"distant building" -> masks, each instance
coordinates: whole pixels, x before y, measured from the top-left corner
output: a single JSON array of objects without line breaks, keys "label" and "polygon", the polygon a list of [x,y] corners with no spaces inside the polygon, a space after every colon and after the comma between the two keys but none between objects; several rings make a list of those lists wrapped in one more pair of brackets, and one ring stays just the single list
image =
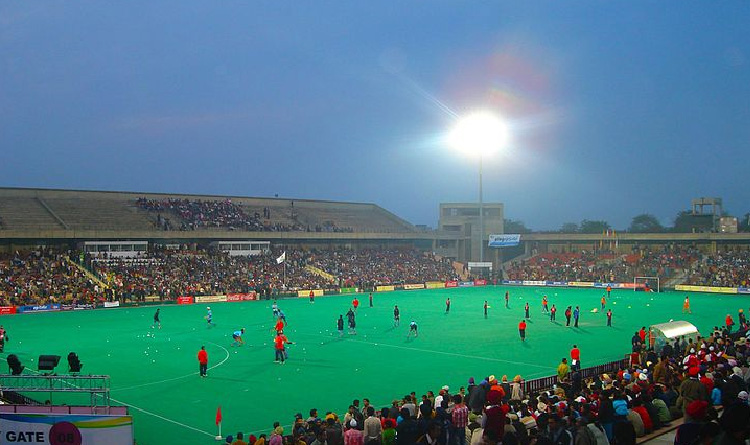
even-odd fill
[{"label": "distant building", "polygon": [[500,203],[483,203],[484,234],[480,233],[479,203],[441,203],[439,211],[439,222],[434,251],[438,254],[462,262],[479,261],[481,248],[485,249],[484,258],[486,262],[492,262],[496,271],[501,259],[500,249],[491,249],[487,247],[490,234],[504,234],[504,205]]}]

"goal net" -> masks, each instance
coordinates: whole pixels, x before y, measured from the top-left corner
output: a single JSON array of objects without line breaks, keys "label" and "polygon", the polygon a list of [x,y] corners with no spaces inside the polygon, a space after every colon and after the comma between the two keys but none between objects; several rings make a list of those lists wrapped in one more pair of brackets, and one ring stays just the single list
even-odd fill
[{"label": "goal net", "polygon": [[634,291],[647,291],[660,292],[660,281],[659,277],[638,276],[640,277],[634,277]]}]

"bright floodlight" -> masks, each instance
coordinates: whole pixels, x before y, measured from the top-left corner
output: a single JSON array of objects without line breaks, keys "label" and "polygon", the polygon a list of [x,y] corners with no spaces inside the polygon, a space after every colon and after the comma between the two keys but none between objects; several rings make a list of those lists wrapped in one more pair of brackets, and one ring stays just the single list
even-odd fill
[{"label": "bright floodlight", "polygon": [[449,144],[459,150],[475,155],[484,156],[496,151],[505,146],[508,140],[508,129],[505,122],[493,114],[486,112],[481,112],[473,114],[461,119],[450,134],[449,139]]}]

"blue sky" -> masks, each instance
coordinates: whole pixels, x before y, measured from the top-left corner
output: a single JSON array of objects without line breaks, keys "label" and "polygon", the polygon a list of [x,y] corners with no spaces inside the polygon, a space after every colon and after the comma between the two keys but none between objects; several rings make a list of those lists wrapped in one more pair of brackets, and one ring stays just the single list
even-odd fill
[{"label": "blue sky", "polygon": [[116,190],[325,199],[377,203],[416,224],[436,225],[439,202],[474,201],[478,198],[477,162],[454,151],[443,140],[459,115],[487,108],[507,118],[512,132],[510,145],[484,162],[484,201],[506,203],[506,216],[537,230],[558,229],[564,222],[603,218],[616,228],[626,228],[635,214],[652,213],[666,225],[697,196],[719,196],[729,212],[740,217],[750,210],[750,187],[745,186],[750,158],[750,3],[745,1],[707,2],[651,2],[287,1],[1,2],[0,12],[0,185],[9,186]]}]

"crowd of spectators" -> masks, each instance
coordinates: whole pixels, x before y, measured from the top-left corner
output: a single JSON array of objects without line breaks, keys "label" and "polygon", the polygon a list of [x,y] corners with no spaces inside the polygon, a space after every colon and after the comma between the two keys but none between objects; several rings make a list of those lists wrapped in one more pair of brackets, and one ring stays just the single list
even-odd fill
[{"label": "crowd of spectators", "polygon": [[[188,295],[211,295],[253,291],[274,293],[286,289],[291,290],[317,288],[331,289],[341,287],[370,287],[382,284],[413,283],[422,283],[426,281],[451,279],[454,274],[449,262],[413,250],[397,251],[364,250],[360,251],[322,251],[286,250],[284,264],[276,261],[282,252],[274,251],[254,256],[233,256],[211,250],[192,252],[162,250],[139,259],[119,259],[89,258],[89,265],[97,276],[115,290],[115,298],[138,299],[148,295],[155,295],[165,299]],[[320,275],[306,265],[310,265],[326,273]]]},{"label": "crowd of spectators", "polygon": [[[747,401],[750,382],[748,337],[730,336],[726,330],[716,329],[711,336],[686,340],[682,337],[668,343],[656,354],[645,331],[635,333],[629,363],[617,369],[584,379],[579,367],[569,367],[564,357],[559,367],[556,385],[545,391],[527,394],[522,376],[497,378],[493,375],[477,380],[471,378],[455,392],[446,384],[438,392],[426,391],[419,396],[414,392],[393,400],[389,407],[373,407],[368,399],[354,400],[345,413],[324,412],[312,408],[307,419],[298,413],[290,425],[283,426],[277,421],[267,434],[249,437],[247,443],[240,432],[239,443],[228,437],[227,443],[315,445],[410,444],[596,445],[634,445],[636,440],[677,422],[675,445],[708,444],[744,444],[750,435],[750,406]],[[574,346],[569,355],[580,358],[580,352]]]},{"label": "crowd of spectators", "polygon": [[68,261],[66,253],[53,251],[43,248],[28,251],[0,254],[0,306],[11,306],[53,303],[90,303],[101,291],[98,284],[77,267]]},{"label": "crowd of spectators", "polygon": [[695,248],[676,245],[666,245],[662,248],[654,249],[635,245],[631,254],[619,254],[609,251],[586,251],[566,253],[545,253],[534,256],[525,261],[514,262],[506,270],[507,279],[514,280],[555,281],[621,282],[630,282],[636,276],[655,276],[668,279],[681,273],[687,274],[692,264],[701,256]]},{"label": "crowd of spectators", "polygon": [[[231,230],[256,231],[306,231],[305,227],[296,223],[283,224],[279,222],[272,222],[270,208],[263,208],[263,213],[246,211],[242,206],[232,203],[231,199],[221,200],[194,200],[174,198],[159,200],[143,198],[138,198],[136,202],[137,206],[144,210],[157,213],[156,226],[164,230],[180,230],[185,231],[206,228],[221,228]],[[171,217],[162,214],[179,216],[179,226],[173,222]]]},{"label": "crowd of spectators", "polygon": [[700,258],[701,254],[697,249],[691,246],[686,246],[674,244],[671,244],[660,247],[634,246],[633,250],[633,254],[626,257],[626,261],[634,266],[634,275],[641,276],[655,276],[669,278],[679,274],[687,274],[692,264]]},{"label": "crowd of spectators", "polygon": [[689,283],[696,285],[738,287],[746,287],[750,286],[750,251],[737,251],[723,252],[705,256],[702,260],[696,263],[689,277]]},{"label": "crowd of spectators", "polygon": [[79,262],[79,253],[71,251],[55,251],[44,249],[0,255],[0,304],[8,306],[60,302],[91,302],[98,300],[142,301],[151,296],[168,301],[180,296],[218,295],[229,293],[243,293],[255,291],[263,295],[271,295],[299,289],[336,289],[340,287],[370,287],[383,284],[418,283],[451,279],[455,276],[450,262],[413,250],[318,251],[314,250],[286,250],[284,262],[276,261],[282,252],[277,249],[254,256],[232,256],[212,248],[195,250],[172,250],[160,248],[131,258],[83,255],[83,265],[91,274],[69,262],[69,257]]},{"label": "crowd of spectators", "polygon": [[434,255],[413,250],[375,250],[369,249],[358,251],[345,250],[333,251],[318,251],[310,254],[310,264],[338,278],[341,287],[353,287],[368,288],[380,285],[388,285],[412,283],[423,283],[427,281],[444,281],[453,279],[457,276],[450,260],[438,258]]},{"label": "crowd of spectators", "polygon": [[506,268],[506,275],[508,280],[561,281],[583,281],[606,282],[619,282],[625,280],[625,276],[631,278],[629,265],[620,257],[610,252],[588,251],[567,253],[545,253],[534,256],[526,261],[512,263],[510,267]]},{"label": "crowd of spectators", "polygon": [[283,289],[322,288],[334,287],[326,279],[306,270],[306,253],[302,251],[287,251],[284,263],[277,263],[278,252],[270,252],[254,256],[235,256],[209,249],[196,251],[182,251],[160,250],[138,259],[106,258],[86,258],[94,274],[113,289],[115,299],[140,300],[147,296],[157,296],[163,299],[173,299],[179,296],[218,295],[228,293],[265,292],[278,291]]}]

